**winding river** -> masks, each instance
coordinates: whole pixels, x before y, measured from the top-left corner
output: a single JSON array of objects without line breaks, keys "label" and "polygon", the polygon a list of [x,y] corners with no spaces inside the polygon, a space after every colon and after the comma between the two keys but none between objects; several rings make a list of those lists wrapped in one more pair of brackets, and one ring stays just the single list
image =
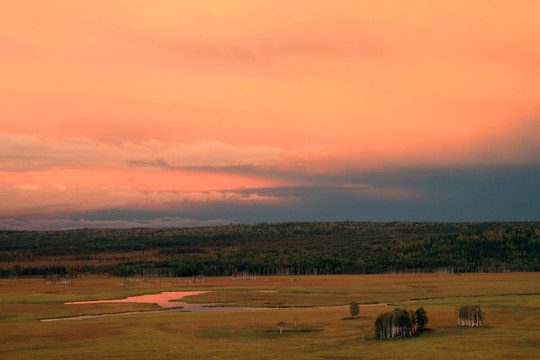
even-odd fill
[{"label": "winding river", "polygon": [[93,315],[87,315],[70,317],[46,319],[42,319],[41,322],[46,322],[66,320],[79,320],[103,317],[107,317],[134,314],[143,313],[156,313],[168,311],[199,312],[237,311],[245,311],[266,310],[269,308],[239,307],[231,307],[221,306],[217,304],[197,304],[175,301],[170,300],[178,300],[188,296],[199,295],[210,291],[174,291],[172,292],[164,292],[157,294],[133,296],[122,299],[108,300],[85,301],[79,302],[65,302],[66,305],[109,303],[149,303],[158,305],[167,310],[143,311],[128,312]]},{"label": "winding river", "polygon": [[[47,322],[69,320],[80,320],[104,317],[108,317],[135,314],[144,313],[157,313],[169,311],[198,312],[240,311],[273,310],[277,308],[234,307],[222,306],[218,304],[196,304],[176,301],[188,296],[192,296],[207,293],[210,291],[173,291],[169,292],[164,292],[157,294],[133,296],[122,299],[108,300],[85,301],[79,302],[66,302],[65,305],[91,304],[104,303],[146,303],[157,304],[165,310],[145,311],[140,311],[116,313],[91,315],[86,315],[70,317],[45,319],[39,320],[42,322]],[[359,307],[378,306],[385,307],[389,305],[385,303],[377,303],[375,304],[360,304]],[[263,290],[260,292],[278,292],[274,290]]]}]

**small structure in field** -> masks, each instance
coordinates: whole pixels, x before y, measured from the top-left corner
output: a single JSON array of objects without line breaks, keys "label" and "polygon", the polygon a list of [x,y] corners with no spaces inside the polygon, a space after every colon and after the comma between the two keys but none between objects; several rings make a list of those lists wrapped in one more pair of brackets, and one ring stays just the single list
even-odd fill
[{"label": "small structure in field", "polygon": [[280,331],[280,333],[281,335],[283,331],[283,327],[284,328],[286,324],[282,321],[277,324],[277,325]]}]

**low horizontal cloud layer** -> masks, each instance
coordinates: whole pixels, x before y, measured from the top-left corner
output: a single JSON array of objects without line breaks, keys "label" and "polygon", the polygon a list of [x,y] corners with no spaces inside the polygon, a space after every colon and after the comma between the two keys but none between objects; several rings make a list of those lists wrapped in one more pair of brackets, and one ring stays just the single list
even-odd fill
[{"label": "low horizontal cloud layer", "polygon": [[100,220],[78,219],[51,219],[29,218],[0,218],[0,229],[9,230],[48,230],[52,229],[59,230],[64,230],[86,228],[129,228],[144,227],[149,228],[186,227],[210,226],[227,224],[231,221],[223,219],[201,220],[188,219],[175,217],[165,217],[163,218],[123,220]]},{"label": "low horizontal cloud layer", "polygon": [[270,195],[260,194],[253,190],[248,192],[232,191],[200,191],[194,192],[172,191],[150,191],[138,189],[111,188],[107,187],[94,187],[74,189],[43,187],[33,184],[26,184],[16,189],[0,186],[0,195],[3,205],[0,209],[0,217],[41,216],[55,216],[111,209],[126,209],[141,211],[187,211],[198,204],[207,204],[224,203],[228,204],[241,203],[262,204],[260,203],[285,202],[291,200],[286,198],[280,198]]},{"label": "low horizontal cloud layer", "polygon": [[[318,192],[345,196],[342,200],[346,203],[353,199],[374,205],[392,202],[416,204],[425,203],[445,196],[442,188],[433,193],[428,190],[433,184],[409,186],[407,172],[420,176],[422,170],[446,169],[450,173],[490,168],[536,168],[540,160],[540,129],[539,122],[529,121],[501,131],[443,147],[434,143],[422,147],[417,144],[392,153],[381,149],[365,153],[333,147],[326,149],[283,149],[276,147],[235,145],[216,142],[202,142],[194,144],[173,143],[160,140],[114,144],[87,139],[57,139],[49,137],[2,134],[0,145],[0,194],[3,206],[0,210],[0,218],[52,216],[64,216],[116,209],[157,212],[164,211],[172,217],[177,211],[190,219],[193,209],[211,212],[214,207],[251,209],[255,206],[289,213],[283,209],[299,207],[305,213],[312,213],[312,209],[299,206],[308,201],[307,197],[320,198]],[[229,218],[224,210],[209,218]],[[463,192],[467,192],[467,186],[477,186],[473,183],[462,182]],[[234,219],[240,222],[247,218],[240,216]],[[324,204],[318,204],[318,209],[324,208]],[[331,196],[327,201],[333,203]]]},{"label": "low horizontal cloud layer", "polygon": [[[63,198],[54,192],[48,198],[44,192],[23,208],[3,211],[0,215],[0,229],[58,229],[82,227],[195,226],[209,224],[296,221],[342,221],[346,220],[365,221],[481,221],[534,220],[538,218],[540,166],[511,166],[478,168],[406,170],[393,172],[351,174],[334,179],[339,185],[329,185],[326,174],[317,180],[318,186],[286,186],[239,190],[235,192],[178,194],[167,192],[157,193],[129,192],[123,197],[114,192],[108,193],[98,189],[94,193],[74,192]],[[9,192],[3,192],[7,209],[17,202],[9,202]],[[20,192],[36,192],[40,189],[25,189]]]},{"label": "low horizontal cloud layer", "polygon": [[87,138],[56,138],[48,136],[20,135],[0,133],[0,171],[5,172],[21,172],[57,168],[127,168],[131,167],[176,169],[200,167],[224,167],[247,166],[261,168],[286,169],[310,173],[323,173],[329,171],[347,172],[362,169],[384,168],[402,165],[406,167],[419,166],[505,165],[515,163],[540,163],[540,120],[526,120],[504,124],[492,129],[480,130],[462,137],[454,138],[440,134],[432,140],[402,139],[393,143],[387,143],[381,140],[378,145],[365,146],[360,144],[354,146],[326,145],[315,147],[286,148],[265,145],[253,146],[211,141],[202,141],[194,143],[183,143],[152,139],[136,142],[109,143]]}]

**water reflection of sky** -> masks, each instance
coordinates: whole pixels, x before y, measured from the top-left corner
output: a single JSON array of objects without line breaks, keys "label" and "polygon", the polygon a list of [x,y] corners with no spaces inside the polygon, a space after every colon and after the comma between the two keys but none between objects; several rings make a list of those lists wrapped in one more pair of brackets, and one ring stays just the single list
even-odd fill
[{"label": "water reflection of sky", "polygon": [[[237,307],[222,306],[222,304],[210,304],[212,303],[200,304],[188,303],[170,300],[178,300],[188,296],[192,296],[210,292],[211,291],[175,291],[171,292],[163,292],[159,294],[155,294],[135,296],[128,297],[124,299],[104,300],[73,302],[68,302],[64,304],[70,305],[108,303],[149,303],[156,304],[168,310],[126,312],[121,313],[86,315],[71,317],[47,319],[42,319],[41,322],[47,322],[63,320],[78,320],[125,315],[144,313],[154,313],[168,311],[203,312],[238,311],[268,310],[273,308]],[[359,304],[360,307],[388,307],[387,303],[373,303],[371,304]],[[260,290],[259,292],[267,293],[272,292],[277,292],[277,290]],[[340,304],[340,306],[318,307],[321,308],[346,307]]]},{"label": "water reflection of sky", "polygon": [[77,302],[68,302],[65,304],[85,304],[108,303],[149,303],[156,304],[164,308],[184,307],[195,304],[189,304],[175,301],[171,303],[171,300],[178,300],[183,298],[187,296],[193,296],[209,292],[207,291],[175,291],[173,292],[163,292],[159,294],[154,294],[135,296],[128,297],[124,299],[108,300],[87,301]]},{"label": "water reflection of sky", "polygon": [[[195,304],[176,301],[170,301],[181,299],[185,297],[206,293],[209,291],[176,291],[172,292],[164,292],[157,294],[134,296],[128,297],[124,299],[88,301],[76,302],[68,302],[64,304],[71,305],[105,303],[149,303],[156,304],[169,310],[147,311],[143,313],[151,313],[176,310],[180,311],[195,312],[209,312],[228,311],[263,310],[266,308],[240,307],[227,307],[216,304]],[[135,314],[144,312],[128,312],[108,314],[91,315],[87,315],[72,317],[48,319],[40,320],[46,322],[62,320],[80,320],[96,318]]]}]

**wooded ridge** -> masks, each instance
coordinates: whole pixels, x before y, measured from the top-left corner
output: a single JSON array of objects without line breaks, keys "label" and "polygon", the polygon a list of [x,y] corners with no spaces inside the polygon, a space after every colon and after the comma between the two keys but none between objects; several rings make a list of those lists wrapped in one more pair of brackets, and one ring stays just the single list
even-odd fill
[{"label": "wooded ridge", "polygon": [[358,274],[404,272],[454,272],[540,271],[540,222],[430,223],[391,222],[293,222],[287,223],[180,228],[88,229],[56,231],[0,231],[0,276],[46,275],[50,274],[107,273],[119,276],[143,275],[148,276],[190,276],[203,274],[209,276],[230,276],[244,271],[254,275],[293,274]]}]

